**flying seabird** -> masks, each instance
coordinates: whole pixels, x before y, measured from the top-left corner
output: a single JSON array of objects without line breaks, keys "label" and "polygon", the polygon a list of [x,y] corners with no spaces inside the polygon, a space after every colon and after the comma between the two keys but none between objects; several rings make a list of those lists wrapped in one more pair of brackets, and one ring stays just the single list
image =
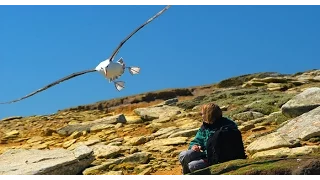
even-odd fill
[{"label": "flying seabird", "polygon": [[125,69],[127,68],[132,75],[139,74],[140,70],[140,68],[131,66],[130,67],[126,67],[122,57],[116,62],[113,61],[115,57],[118,53],[120,49],[128,39],[130,39],[132,36],[146,25],[162,14],[164,12],[172,6],[168,5],[160,11],[141,25],[130,34],[123,40],[122,40],[118,46],[113,52],[111,56],[107,59],[101,62],[95,69],[91,69],[73,73],[67,76],[49,84],[25,96],[18,99],[6,102],[0,102],[0,104],[7,104],[16,102],[27,98],[56,85],[62,82],[81,75],[97,71],[101,73],[105,78],[114,83],[115,87],[118,91],[122,90],[124,87],[124,81],[114,81],[116,80],[123,74]]}]

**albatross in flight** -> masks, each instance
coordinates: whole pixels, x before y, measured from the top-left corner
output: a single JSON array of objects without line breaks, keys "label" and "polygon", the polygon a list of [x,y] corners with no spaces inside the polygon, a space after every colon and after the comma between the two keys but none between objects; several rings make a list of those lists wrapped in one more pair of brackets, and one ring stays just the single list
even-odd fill
[{"label": "albatross in flight", "polygon": [[113,52],[111,56],[107,59],[101,62],[96,68],[74,73],[67,76],[47,85],[46,86],[35,91],[25,96],[18,99],[6,102],[0,102],[0,104],[7,104],[16,102],[25,99],[34,95],[49,88],[69,79],[88,73],[99,71],[105,78],[114,83],[115,87],[118,91],[122,90],[124,87],[124,82],[122,81],[115,81],[125,72],[123,71],[127,68],[132,75],[139,74],[141,68],[137,67],[126,67],[122,57],[116,62],[113,61],[115,57],[118,53],[120,49],[126,41],[132,37],[132,36],[146,25],[162,14],[164,12],[172,6],[168,5],[160,11],[141,25],[130,34],[123,40],[122,40],[118,46]]}]

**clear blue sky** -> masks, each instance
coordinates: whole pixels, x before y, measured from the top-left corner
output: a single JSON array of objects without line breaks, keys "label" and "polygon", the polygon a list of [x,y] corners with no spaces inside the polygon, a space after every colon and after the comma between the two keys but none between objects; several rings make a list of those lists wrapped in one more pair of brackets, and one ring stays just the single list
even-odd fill
[{"label": "clear blue sky", "polygon": [[[116,59],[123,57],[127,65],[136,65],[141,67],[141,74],[132,77],[127,71],[120,79],[126,82],[126,88],[119,93],[100,73],[90,73],[64,82],[29,98],[12,104],[0,105],[0,119],[9,116],[19,116],[40,115],[54,113],[60,109],[151,91],[169,88],[177,88],[216,83],[227,78],[250,73],[270,71],[284,73],[293,73],[314,69],[319,69],[320,61],[320,6],[181,6],[172,7],[162,15],[132,37],[122,48]],[[0,98],[1,102],[19,98],[71,73],[94,68],[102,61],[109,57],[120,41],[134,29],[165,6],[105,6],[0,6],[0,79],[1,83]]]}]

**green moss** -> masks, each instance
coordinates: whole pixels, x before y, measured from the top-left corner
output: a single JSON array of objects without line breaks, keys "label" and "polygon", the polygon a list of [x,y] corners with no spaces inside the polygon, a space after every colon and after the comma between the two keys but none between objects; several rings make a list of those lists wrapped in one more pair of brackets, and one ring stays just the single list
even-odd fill
[{"label": "green moss", "polygon": [[222,106],[222,102],[227,103],[228,103],[232,102],[235,97],[239,97],[240,96],[253,94],[258,92],[259,90],[255,88],[239,88],[241,89],[223,90],[219,90],[215,91],[210,94],[206,96],[198,96],[191,100],[188,100],[177,103],[177,106],[186,109],[191,109],[196,106],[199,105],[210,102],[216,102],[221,106]]},{"label": "green moss", "polygon": [[269,163],[274,163],[281,160],[281,159],[262,160],[258,159],[248,159],[244,160],[240,159],[242,160],[236,160],[230,161],[223,163],[217,164],[201,170],[199,170],[191,174],[210,174],[214,175],[225,174],[242,174],[246,172],[247,171],[242,171],[239,169],[246,168],[250,170],[253,167],[264,166],[268,164]]},{"label": "green moss", "polygon": [[273,117],[272,121],[276,122],[274,123],[278,125],[279,125],[286,121],[290,119],[290,118],[285,116],[281,113],[282,114],[279,114]]},{"label": "green moss", "polygon": [[229,174],[235,174],[233,175],[242,174],[291,174],[292,168],[296,166],[296,163],[291,162],[293,161],[287,161],[282,160],[278,161],[267,161],[260,164],[254,164],[247,166],[245,166]]},{"label": "green moss", "polygon": [[[256,159],[236,160],[231,161],[211,166],[207,168],[191,173],[196,175],[205,174],[219,175],[220,174],[240,175],[251,174],[293,174],[297,173],[302,170],[301,167],[305,166],[311,161],[316,162],[316,163],[320,162],[320,155],[318,154],[307,156],[297,156],[289,158],[260,158]],[[315,167],[314,171],[320,171],[319,167]],[[298,168],[300,165],[300,169]]]},{"label": "green moss", "polygon": [[320,136],[315,137],[311,138],[307,141],[314,143],[319,142],[320,142]]},{"label": "green moss", "polygon": [[[264,89],[254,88],[237,88],[239,89],[223,90],[215,91],[208,95],[195,98],[191,100],[180,102],[177,105],[182,108],[187,109],[191,109],[196,106],[211,102],[215,102],[220,106],[229,106],[236,107],[231,110],[225,112],[224,115],[229,116],[239,113],[247,111],[254,111],[259,112],[263,114],[268,115],[273,112],[279,111],[282,105],[291,99],[295,94],[289,94],[282,92],[271,92]],[[252,103],[258,101],[259,102],[253,104],[248,107],[244,106]],[[280,120],[279,123],[286,121],[283,117],[283,120]]]},{"label": "green moss", "polygon": [[136,164],[132,163],[121,163],[123,164],[119,164],[115,166],[114,166],[112,170],[116,171],[121,170],[133,170],[136,166]]},{"label": "green moss", "polygon": [[[254,111],[259,112],[263,114],[268,115],[273,112],[279,111],[282,105],[293,97],[294,95],[290,94],[286,94],[281,92],[276,92],[260,91],[256,93],[248,95],[248,94],[240,96],[235,97],[230,99],[219,101],[217,102],[219,103],[227,105],[227,104],[232,105],[238,107],[238,108],[229,113],[230,116],[234,114],[235,114],[247,111]],[[259,102],[253,104],[248,107],[244,106],[246,105],[257,101]]]},{"label": "green moss", "polygon": [[181,102],[177,103],[177,106],[184,109],[191,109],[196,106],[200,104],[200,102],[195,100],[188,100]]}]

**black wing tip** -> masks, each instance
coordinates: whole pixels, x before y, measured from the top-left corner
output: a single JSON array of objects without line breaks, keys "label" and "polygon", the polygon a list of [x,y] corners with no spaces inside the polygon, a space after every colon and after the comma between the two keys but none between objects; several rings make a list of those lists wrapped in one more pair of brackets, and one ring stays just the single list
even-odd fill
[{"label": "black wing tip", "polygon": [[23,97],[12,101],[4,102],[0,102],[0,104],[11,104],[28,98],[36,94],[41,92],[54,86],[62,82],[73,78],[77,76],[82,75],[87,73],[96,72],[96,70],[94,69],[90,69],[88,70],[83,71],[79,72],[73,73],[72,74],[65,77],[47,85],[42,88],[39,89]]},{"label": "black wing tip", "polygon": [[146,25],[155,19],[162,14],[173,5],[168,5],[165,7],[160,11],[153,16],[144,23],[141,25],[127,36],[125,39],[121,41],[117,48],[113,51],[112,55],[109,57],[110,61],[114,61],[113,60],[118,53],[120,49],[127,40],[129,39],[137,32]]}]

